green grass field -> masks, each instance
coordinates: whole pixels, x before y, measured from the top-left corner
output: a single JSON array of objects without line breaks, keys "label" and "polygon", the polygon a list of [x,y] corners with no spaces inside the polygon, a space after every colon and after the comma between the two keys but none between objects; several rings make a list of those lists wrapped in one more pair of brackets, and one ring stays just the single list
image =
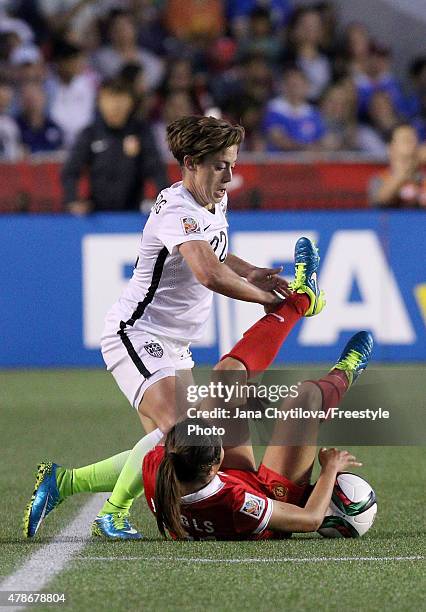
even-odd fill
[{"label": "green grass field", "polygon": [[[85,540],[91,522],[72,541],[82,545],[58,574],[42,588],[46,592],[65,592],[67,600],[66,610],[86,611],[109,610],[266,610],[406,610],[425,609],[425,533],[426,449],[418,447],[361,447],[356,452],[365,464],[360,473],[375,486],[379,508],[375,524],[366,536],[358,540],[326,540],[317,535],[295,536],[287,542],[164,542],[159,538],[154,521],[143,499],[134,504],[133,515],[134,523],[147,535],[143,542],[114,543]],[[45,458],[67,465],[83,465],[133,446],[140,436],[139,420],[122,397],[111,376],[102,371],[65,370],[61,371],[0,372],[0,391],[2,450],[0,470],[1,534],[0,576],[2,580],[20,568],[30,556],[47,545],[58,555],[70,545],[69,538],[55,539],[89,500],[89,496],[75,496],[51,514],[34,541],[25,541],[21,534],[22,513],[32,490],[36,463]],[[52,559],[46,557],[46,572]]]}]

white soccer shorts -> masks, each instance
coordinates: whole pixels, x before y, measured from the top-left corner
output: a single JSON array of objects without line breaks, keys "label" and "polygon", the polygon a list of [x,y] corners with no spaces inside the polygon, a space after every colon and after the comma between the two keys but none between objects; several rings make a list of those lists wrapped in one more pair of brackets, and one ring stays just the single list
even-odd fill
[{"label": "white soccer shorts", "polygon": [[137,410],[146,390],[154,383],[166,377],[175,376],[177,370],[192,369],[194,364],[188,344],[150,333],[126,328],[125,334],[107,333],[102,337],[101,346],[102,354],[108,370],[112,373],[119,387],[134,408]]}]

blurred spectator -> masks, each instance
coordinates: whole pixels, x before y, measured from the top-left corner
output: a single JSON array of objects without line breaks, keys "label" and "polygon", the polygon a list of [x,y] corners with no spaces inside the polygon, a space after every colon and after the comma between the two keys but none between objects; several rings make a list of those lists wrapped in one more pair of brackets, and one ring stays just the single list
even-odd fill
[{"label": "blurred spectator", "polygon": [[169,123],[184,116],[193,115],[195,112],[191,97],[186,91],[175,90],[169,93],[163,102],[161,118],[153,123],[152,128],[158,151],[160,152],[163,160],[169,160],[173,159],[167,144],[166,135],[166,128]]},{"label": "blurred spectator", "polygon": [[141,97],[146,94],[146,89],[145,78],[143,69],[142,65],[137,62],[130,62],[123,65],[119,72],[117,76],[119,79],[128,83],[131,85],[134,91],[137,96]]},{"label": "blurred spectator", "polygon": [[273,74],[270,66],[262,55],[256,54],[246,56],[237,69],[216,79],[213,90],[214,98],[216,103],[224,112],[236,121],[241,121],[247,106],[255,105],[261,109],[263,108],[271,97],[273,89]]},{"label": "blurred spectator", "polygon": [[324,122],[326,133],[323,140],[323,145],[326,150],[333,151],[354,151],[366,153],[376,157],[384,157],[386,153],[386,145],[373,129],[357,122],[356,109],[356,93],[350,81],[346,80],[337,83],[329,87],[323,95],[320,108]]},{"label": "blurred spectator", "polygon": [[40,55],[40,51],[34,43],[34,33],[30,27],[24,20],[11,16],[13,7],[15,3],[7,3],[8,11],[9,14],[5,13],[1,14],[2,8],[0,8],[0,53],[1,57],[0,64],[0,71],[2,76],[8,79],[15,80],[15,71],[14,66],[19,63],[19,58],[26,54],[29,56]]},{"label": "blurred spectator", "polygon": [[267,150],[271,152],[288,151],[321,150],[321,140],[324,135],[324,125],[320,114],[313,106],[308,103],[308,96],[309,84],[303,72],[298,67],[290,67],[285,70],[283,77],[283,95],[272,100],[268,105],[264,119],[263,127],[267,140]]},{"label": "blurred spectator", "polygon": [[55,42],[53,60],[56,70],[49,79],[47,85],[49,92],[50,115],[52,119],[61,129],[64,135],[64,142],[66,147],[70,146],[81,129],[85,127],[91,120],[93,116],[97,85],[97,78],[86,66],[84,53],[81,48],[65,41],[62,40]]},{"label": "blurred spectator", "polygon": [[320,46],[325,55],[330,59],[334,60],[337,52],[338,52],[337,37],[337,6],[331,1],[317,1],[313,6],[319,13],[322,23],[322,38]]},{"label": "blurred spectator", "polygon": [[367,118],[372,127],[385,144],[390,142],[394,129],[401,123],[401,119],[395,110],[390,97],[388,93],[383,91],[377,91],[372,96],[369,102]]},{"label": "blurred spectator", "polygon": [[14,80],[14,68],[11,62],[12,56],[19,50],[23,48],[21,44],[19,36],[14,32],[4,32],[0,34],[0,78],[7,80]]},{"label": "blurred spectator", "polygon": [[206,60],[208,71],[213,77],[220,75],[229,70],[235,65],[237,46],[234,40],[226,36],[224,36],[217,39],[210,44],[208,50],[206,57]]},{"label": "blurred spectator", "polygon": [[249,55],[251,56],[255,54],[262,57],[270,64],[275,65],[279,59],[281,48],[281,42],[278,36],[274,35],[270,14],[268,9],[261,7],[257,7],[250,13],[249,22],[248,35],[240,40],[237,50],[237,59],[240,61]]},{"label": "blurred spectator", "polygon": [[153,90],[159,85],[164,73],[164,65],[162,60],[153,53],[138,45],[138,37],[137,26],[131,13],[117,10],[112,12],[108,21],[108,44],[103,46],[93,54],[92,61],[95,68],[103,77],[110,77],[117,76],[123,65],[130,63],[139,63],[143,68],[146,86],[148,90]]},{"label": "blurred spectator", "polygon": [[406,110],[405,99],[400,84],[391,71],[391,54],[388,48],[377,45],[371,45],[369,55],[367,59],[365,71],[354,75],[354,82],[357,89],[358,101],[358,114],[361,119],[365,119],[367,114],[369,103],[376,92],[383,92],[387,94],[396,112],[404,114]]},{"label": "blurred spectator", "polygon": [[0,160],[15,161],[20,158],[22,151],[20,143],[19,129],[14,119],[10,116],[9,111],[12,102],[13,94],[13,89],[7,81],[0,81]]},{"label": "blurred spectator", "polygon": [[137,108],[135,110],[135,115],[142,117],[148,117],[153,103],[152,96],[147,93],[145,79],[142,66],[138,63],[130,62],[127,64],[123,65],[117,76],[117,78],[128,85],[133,91],[135,99],[139,101]]},{"label": "blurred spectator", "polygon": [[168,66],[167,72],[161,86],[158,91],[159,95],[159,104],[161,107],[161,101],[165,99],[170,94],[176,92],[186,92],[190,97],[196,112],[202,114],[212,105],[212,99],[207,89],[203,75],[195,73],[192,62],[190,58],[179,58],[170,62]]},{"label": "blurred spectator", "polygon": [[264,105],[259,103],[253,99],[248,99],[241,113],[239,121],[244,126],[245,132],[245,137],[241,147],[244,152],[264,152],[266,149],[266,142],[263,131],[263,127]]},{"label": "blurred spectator", "polygon": [[369,200],[372,205],[385,207],[405,207],[426,206],[426,176],[421,170],[420,165],[426,162],[425,149],[420,147],[415,129],[407,123],[399,126],[394,130],[389,148],[389,168],[376,177],[372,179],[369,191]]},{"label": "blurred spectator", "polygon": [[22,142],[28,153],[32,154],[37,153],[49,153],[61,149],[63,142],[63,137],[61,129],[50,119],[47,113],[46,95],[42,85],[36,82],[28,82],[23,84],[21,89],[20,102],[21,112],[16,119],[20,130]]},{"label": "blurred spectator", "polygon": [[165,28],[163,12],[164,12],[164,1],[152,0],[125,0],[124,3],[132,13],[138,25],[138,42],[146,49],[151,51],[156,55],[163,56],[166,52],[166,40],[169,42],[171,38]]},{"label": "blurred spectator", "polygon": [[220,77],[216,78],[212,92],[215,102],[227,117],[244,125],[246,134],[241,150],[248,151],[264,151],[266,146],[262,128],[263,115],[266,105],[272,94],[273,88],[273,76],[271,68],[262,55],[256,54],[247,56],[236,69],[229,71]]},{"label": "blurred spectator", "polygon": [[30,28],[34,35],[34,40],[36,44],[43,44],[48,38],[50,34],[46,21],[41,13],[39,5],[39,0],[13,0],[13,14],[15,18],[22,19]]},{"label": "blurred spectator", "polygon": [[[167,185],[167,177],[150,129],[144,121],[134,118],[133,113],[137,102],[133,89],[118,79],[104,81],[100,88],[98,102],[98,115],[94,121],[80,133],[63,168],[62,177],[65,201],[69,211],[76,215],[84,215],[94,211],[108,211],[139,210],[143,199],[144,183],[149,177],[154,180],[159,191]],[[80,200],[78,192],[79,181],[84,172],[88,172],[90,187],[89,200]]]},{"label": "blurred spectator", "polygon": [[31,28],[26,21],[9,15],[10,10],[5,10],[4,6],[0,8],[0,33],[14,33],[19,41],[19,44],[24,46],[32,44],[34,39],[34,34]]},{"label": "blurred spectator", "polygon": [[418,133],[420,141],[426,141],[426,56],[421,56],[414,59],[410,66],[410,70],[409,71],[414,90],[412,96],[408,99],[409,114],[410,118]]},{"label": "blurred spectator", "polygon": [[[11,73],[13,76],[13,81],[17,90],[23,84],[31,82],[42,84],[44,85],[47,73],[47,67],[43,57],[39,49],[35,47],[30,47],[18,48],[12,55],[10,63],[11,67]],[[19,112],[19,99],[15,96],[13,111],[15,115]]]},{"label": "blurred spectator", "polygon": [[38,10],[41,16],[45,21],[50,33],[56,37],[66,38],[70,42],[86,48],[88,41],[93,34],[93,25],[98,18],[105,14],[112,8],[117,5],[117,1],[111,0],[74,0],[37,0]]},{"label": "blurred spectator", "polygon": [[289,24],[288,39],[289,44],[286,54],[286,59],[296,64],[304,72],[309,84],[308,96],[311,101],[317,100],[329,82],[331,77],[331,68],[328,58],[322,53],[321,46],[324,40],[324,29],[322,20],[319,11],[312,8],[303,7],[296,10],[293,15]]},{"label": "blurred spectator", "polygon": [[225,25],[222,0],[184,0],[166,0],[164,15],[166,30],[178,39],[188,41],[202,39],[212,40],[220,36],[225,31]]},{"label": "blurred spectator", "polygon": [[365,74],[368,69],[368,63],[370,55],[370,50],[372,42],[370,35],[367,28],[364,24],[357,22],[353,22],[346,27],[343,37],[343,45],[341,51],[335,59],[335,69],[337,76],[351,76],[354,78],[359,74]]},{"label": "blurred spectator", "polygon": [[[249,29],[250,14],[260,6],[264,7],[266,3],[261,0],[225,0],[226,10],[226,16],[227,20],[230,25],[232,33],[237,39],[247,37]],[[267,3],[271,18],[274,32],[278,31],[285,26],[293,9],[293,4],[292,0],[270,0]]]}]

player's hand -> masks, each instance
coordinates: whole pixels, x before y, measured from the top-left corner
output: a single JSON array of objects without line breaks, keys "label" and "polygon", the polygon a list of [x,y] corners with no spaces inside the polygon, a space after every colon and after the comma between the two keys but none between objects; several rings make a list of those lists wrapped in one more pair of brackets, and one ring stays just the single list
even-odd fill
[{"label": "player's hand", "polygon": [[81,217],[89,214],[92,210],[92,204],[88,201],[76,201],[69,203],[67,207],[69,212],[73,215]]},{"label": "player's hand", "polygon": [[288,283],[285,279],[279,276],[279,273],[283,270],[282,266],[275,268],[256,268],[247,275],[247,280],[257,287],[265,291],[276,291],[284,297],[289,296],[291,293]]},{"label": "player's hand", "polygon": [[334,448],[329,449],[321,448],[318,454],[318,459],[323,469],[328,468],[333,469],[337,472],[344,470],[349,467],[357,467],[362,466],[362,463],[357,460],[355,456],[348,451]]}]

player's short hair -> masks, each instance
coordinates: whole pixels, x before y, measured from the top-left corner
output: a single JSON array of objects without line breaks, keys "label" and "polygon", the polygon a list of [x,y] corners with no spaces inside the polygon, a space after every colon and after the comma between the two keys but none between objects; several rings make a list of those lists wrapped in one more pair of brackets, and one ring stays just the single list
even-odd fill
[{"label": "player's short hair", "polygon": [[170,150],[180,165],[183,165],[184,158],[188,155],[194,159],[195,163],[199,163],[207,156],[234,145],[240,145],[244,138],[245,133],[243,127],[239,125],[233,125],[229,122],[223,119],[218,119],[213,117],[197,116],[187,116],[174,121],[167,126],[167,141]]}]

